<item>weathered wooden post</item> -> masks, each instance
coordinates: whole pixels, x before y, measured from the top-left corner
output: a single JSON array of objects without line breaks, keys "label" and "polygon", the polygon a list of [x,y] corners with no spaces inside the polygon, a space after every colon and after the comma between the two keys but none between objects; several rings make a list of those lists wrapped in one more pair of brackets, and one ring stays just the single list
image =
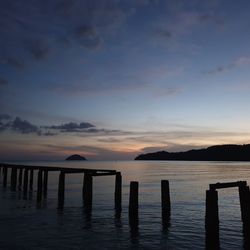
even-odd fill
[{"label": "weathered wooden post", "polygon": [[42,171],[40,168],[38,172],[37,185],[37,202],[40,203],[42,199],[42,187],[43,183],[42,181],[43,177],[42,175]]},{"label": "weathered wooden post", "polygon": [[32,191],[33,189],[33,179],[34,171],[32,168],[30,171],[29,187],[29,190]]},{"label": "weathered wooden post", "polygon": [[28,175],[29,171],[28,168],[25,168],[24,172],[24,176],[23,189],[23,193],[24,197],[26,197],[28,189]]},{"label": "weathered wooden post", "polygon": [[85,173],[84,176],[83,192],[83,196],[84,204],[85,208],[90,209],[92,208],[92,204],[93,188],[93,178],[91,174],[89,173]]},{"label": "weathered wooden post", "polygon": [[64,171],[61,171],[59,175],[58,191],[58,208],[61,209],[62,209],[64,205],[64,201],[65,185],[65,175]]},{"label": "weathered wooden post", "polygon": [[161,183],[161,196],[162,214],[162,222],[163,226],[168,226],[170,218],[171,212],[170,192],[169,189],[169,181],[167,180],[162,180]]},{"label": "weathered wooden post", "polygon": [[11,175],[11,190],[14,191],[16,190],[17,178],[17,168],[13,167],[12,166]]},{"label": "weathered wooden post", "polygon": [[19,170],[19,178],[18,189],[21,190],[22,184],[23,174],[23,170],[21,167]]},{"label": "weathered wooden post", "polygon": [[138,225],[138,189],[139,183],[134,181],[130,182],[130,188],[129,205],[129,220],[130,226],[135,227],[139,226]]},{"label": "weathered wooden post", "polygon": [[240,185],[239,188],[239,196],[240,200],[241,214],[242,221],[244,226],[250,227],[250,195],[249,186],[244,185]]},{"label": "weathered wooden post", "polygon": [[7,179],[8,173],[8,169],[9,168],[5,167],[3,169],[3,187],[6,187],[7,185]]},{"label": "weathered wooden post", "polygon": [[122,209],[122,177],[120,172],[118,172],[116,173],[115,184],[115,204],[116,216],[119,217],[120,217],[120,216]]},{"label": "weathered wooden post", "polygon": [[215,189],[211,189],[206,191],[206,215],[205,219],[206,239],[206,248],[209,249],[219,249],[219,220],[218,201],[218,193]]},{"label": "weathered wooden post", "polygon": [[48,170],[44,170],[44,177],[43,192],[45,198],[47,195],[48,181]]}]

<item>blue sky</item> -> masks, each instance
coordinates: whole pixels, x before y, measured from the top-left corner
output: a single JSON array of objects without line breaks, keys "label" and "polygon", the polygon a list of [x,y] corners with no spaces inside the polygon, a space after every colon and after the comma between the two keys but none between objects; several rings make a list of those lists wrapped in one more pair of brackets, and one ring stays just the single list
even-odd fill
[{"label": "blue sky", "polygon": [[249,124],[250,88],[249,78],[250,74],[250,33],[248,32],[250,24],[250,2],[245,0],[236,1],[164,0],[59,0],[53,1],[43,0],[31,0],[23,2],[15,0],[0,3],[0,152],[0,160],[19,159],[64,159],[68,154],[79,153],[90,159],[104,160],[132,159],[139,153],[161,150],[177,151],[217,144],[236,143],[241,144],[250,142]]}]

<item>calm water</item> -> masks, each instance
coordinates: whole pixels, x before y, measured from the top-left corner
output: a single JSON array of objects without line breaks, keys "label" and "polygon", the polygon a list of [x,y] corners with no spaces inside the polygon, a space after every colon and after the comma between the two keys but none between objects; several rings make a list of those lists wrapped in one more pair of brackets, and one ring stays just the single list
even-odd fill
[{"label": "calm water", "polygon": [[[74,174],[66,176],[65,209],[61,212],[57,210],[57,193],[58,173],[49,173],[48,197],[40,209],[36,207],[36,189],[27,200],[23,200],[20,192],[11,192],[9,188],[3,189],[0,184],[0,249],[31,249],[154,249],[205,249],[204,217],[205,211],[205,191],[210,183],[243,180],[250,182],[250,163],[185,162],[52,162],[30,162],[26,164],[108,169],[121,170],[123,178],[123,209],[121,219],[115,219],[113,195],[114,189],[114,177],[94,177],[94,186],[93,209],[91,218],[87,217],[83,210],[81,194],[83,175]],[[219,190],[220,235],[221,243],[221,249],[243,249],[242,224],[240,218],[240,208],[237,188]],[[128,222],[128,203],[129,181],[139,181],[139,230],[136,236],[131,234]],[[162,230],[161,220],[160,183],[161,179],[168,179],[170,183],[172,207],[171,224],[168,230]]]}]

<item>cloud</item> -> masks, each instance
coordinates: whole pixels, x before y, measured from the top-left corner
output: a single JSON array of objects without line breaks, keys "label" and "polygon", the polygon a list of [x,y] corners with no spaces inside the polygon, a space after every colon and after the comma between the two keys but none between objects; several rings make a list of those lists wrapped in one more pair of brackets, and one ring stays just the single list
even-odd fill
[{"label": "cloud", "polygon": [[5,65],[9,65],[17,69],[22,69],[24,66],[25,65],[16,59],[12,57],[7,57],[5,58],[0,59],[0,64]]},{"label": "cloud", "polygon": [[0,114],[0,121],[5,120],[10,120],[11,118],[11,116],[7,114]]},{"label": "cloud", "polygon": [[241,67],[245,66],[250,65],[250,57],[244,56],[242,56],[235,59],[230,63],[229,64],[221,65],[217,67],[216,68],[206,72],[206,74],[215,74],[220,73],[231,70],[235,68]]},{"label": "cloud", "polygon": [[[116,32],[121,25],[126,22],[127,18],[135,13],[136,9],[151,3],[151,1],[144,0],[136,1],[128,1],[124,2],[115,0],[104,1],[94,0],[56,0],[52,1],[46,0],[38,0],[34,1],[24,1],[21,5],[19,1],[0,1],[0,21],[1,43],[5,47],[11,52],[19,50],[28,50],[35,60],[40,60],[45,58],[52,52],[58,49],[58,41],[61,41],[61,44],[67,44],[68,47],[77,43],[87,50],[95,50],[101,47],[105,40],[112,32]],[[11,56],[8,54],[4,62],[17,68],[21,68],[21,63],[14,59],[7,59]]]},{"label": "cloud", "polygon": [[19,132],[23,134],[35,133],[39,133],[39,128],[35,125],[34,125],[29,122],[18,117],[16,117],[14,121],[11,124],[11,129],[13,129],[15,131]]},{"label": "cloud", "polygon": [[0,77],[0,86],[4,86],[8,84],[8,80],[4,79],[5,78]]},{"label": "cloud", "polygon": [[54,136],[60,133],[69,133],[80,134],[84,136],[94,135],[98,134],[99,136],[112,134],[119,135],[124,135],[129,133],[129,132],[117,130],[108,129],[100,128],[96,128],[96,126],[88,122],[75,123],[75,122],[64,123],[60,125],[40,126],[33,124],[30,122],[19,117],[14,118],[7,114],[0,114],[0,131],[2,132],[8,130],[14,131],[18,133],[25,134],[36,134],[40,136]]},{"label": "cloud", "polygon": [[33,40],[27,40],[24,42],[27,48],[27,49],[33,57],[33,58],[37,60],[41,60],[45,58],[49,55],[50,51],[50,49],[47,41],[43,39],[35,39]]},{"label": "cloud", "polygon": [[60,130],[62,132],[76,132],[87,131],[85,130],[89,128],[93,128],[96,127],[92,124],[87,122],[83,122],[79,123],[78,123],[71,122],[67,123],[59,125],[55,125],[44,127],[49,129]]},{"label": "cloud", "polygon": [[94,50],[100,48],[102,41],[101,37],[98,35],[96,29],[92,26],[83,25],[76,28],[74,32],[76,39],[82,46],[88,48],[88,49],[92,49]]},{"label": "cloud", "polygon": [[9,122],[11,120],[11,116],[10,116],[7,114],[0,114],[0,132],[1,132],[7,129],[9,126],[10,125]]}]

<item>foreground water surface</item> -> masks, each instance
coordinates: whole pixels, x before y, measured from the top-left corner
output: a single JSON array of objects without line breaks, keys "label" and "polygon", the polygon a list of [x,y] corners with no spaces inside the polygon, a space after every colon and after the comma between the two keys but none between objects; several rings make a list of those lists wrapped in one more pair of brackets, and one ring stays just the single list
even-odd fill
[{"label": "foreground water surface", "polygon": [[[83,174],[66,175],[65,204],[63,211],[57,210],[57,195],[58,173],[49,173],[48,196],[39,209],[36,205],[36,177],[34,184],[35,190],[24,200],[21,192],[11,192],[9,186],[5,190],[2,186],[2,177],[0,183],[0,249],[16,249],[20,250],[37,249],[159,249],[205,249],[205,192],[210,183],[244,180],[250,182],[250,163],[214,162],[161,162],[130,161],[126,162],[26,162],[30,165],[39,165],[107,169],[114,169],[122,172],[123,180],[123,197],[122,202],[123,209],[121,219],[115,219],[114,204],[114,176],[94,177],[93,188],[93,208],[91,217],[87,216],[83,210],[82,195]],[[221,249],[243,249],[243,240],[238,191],[237,188],[219,190],[220,235]],[[128,221],[128,199],[130,181],[139,181],[139,229],[136,235],[131,233]],[[161,222],[160,183],[162,179],[169,180],[172,206],[170,227],[164,231]]]}]

